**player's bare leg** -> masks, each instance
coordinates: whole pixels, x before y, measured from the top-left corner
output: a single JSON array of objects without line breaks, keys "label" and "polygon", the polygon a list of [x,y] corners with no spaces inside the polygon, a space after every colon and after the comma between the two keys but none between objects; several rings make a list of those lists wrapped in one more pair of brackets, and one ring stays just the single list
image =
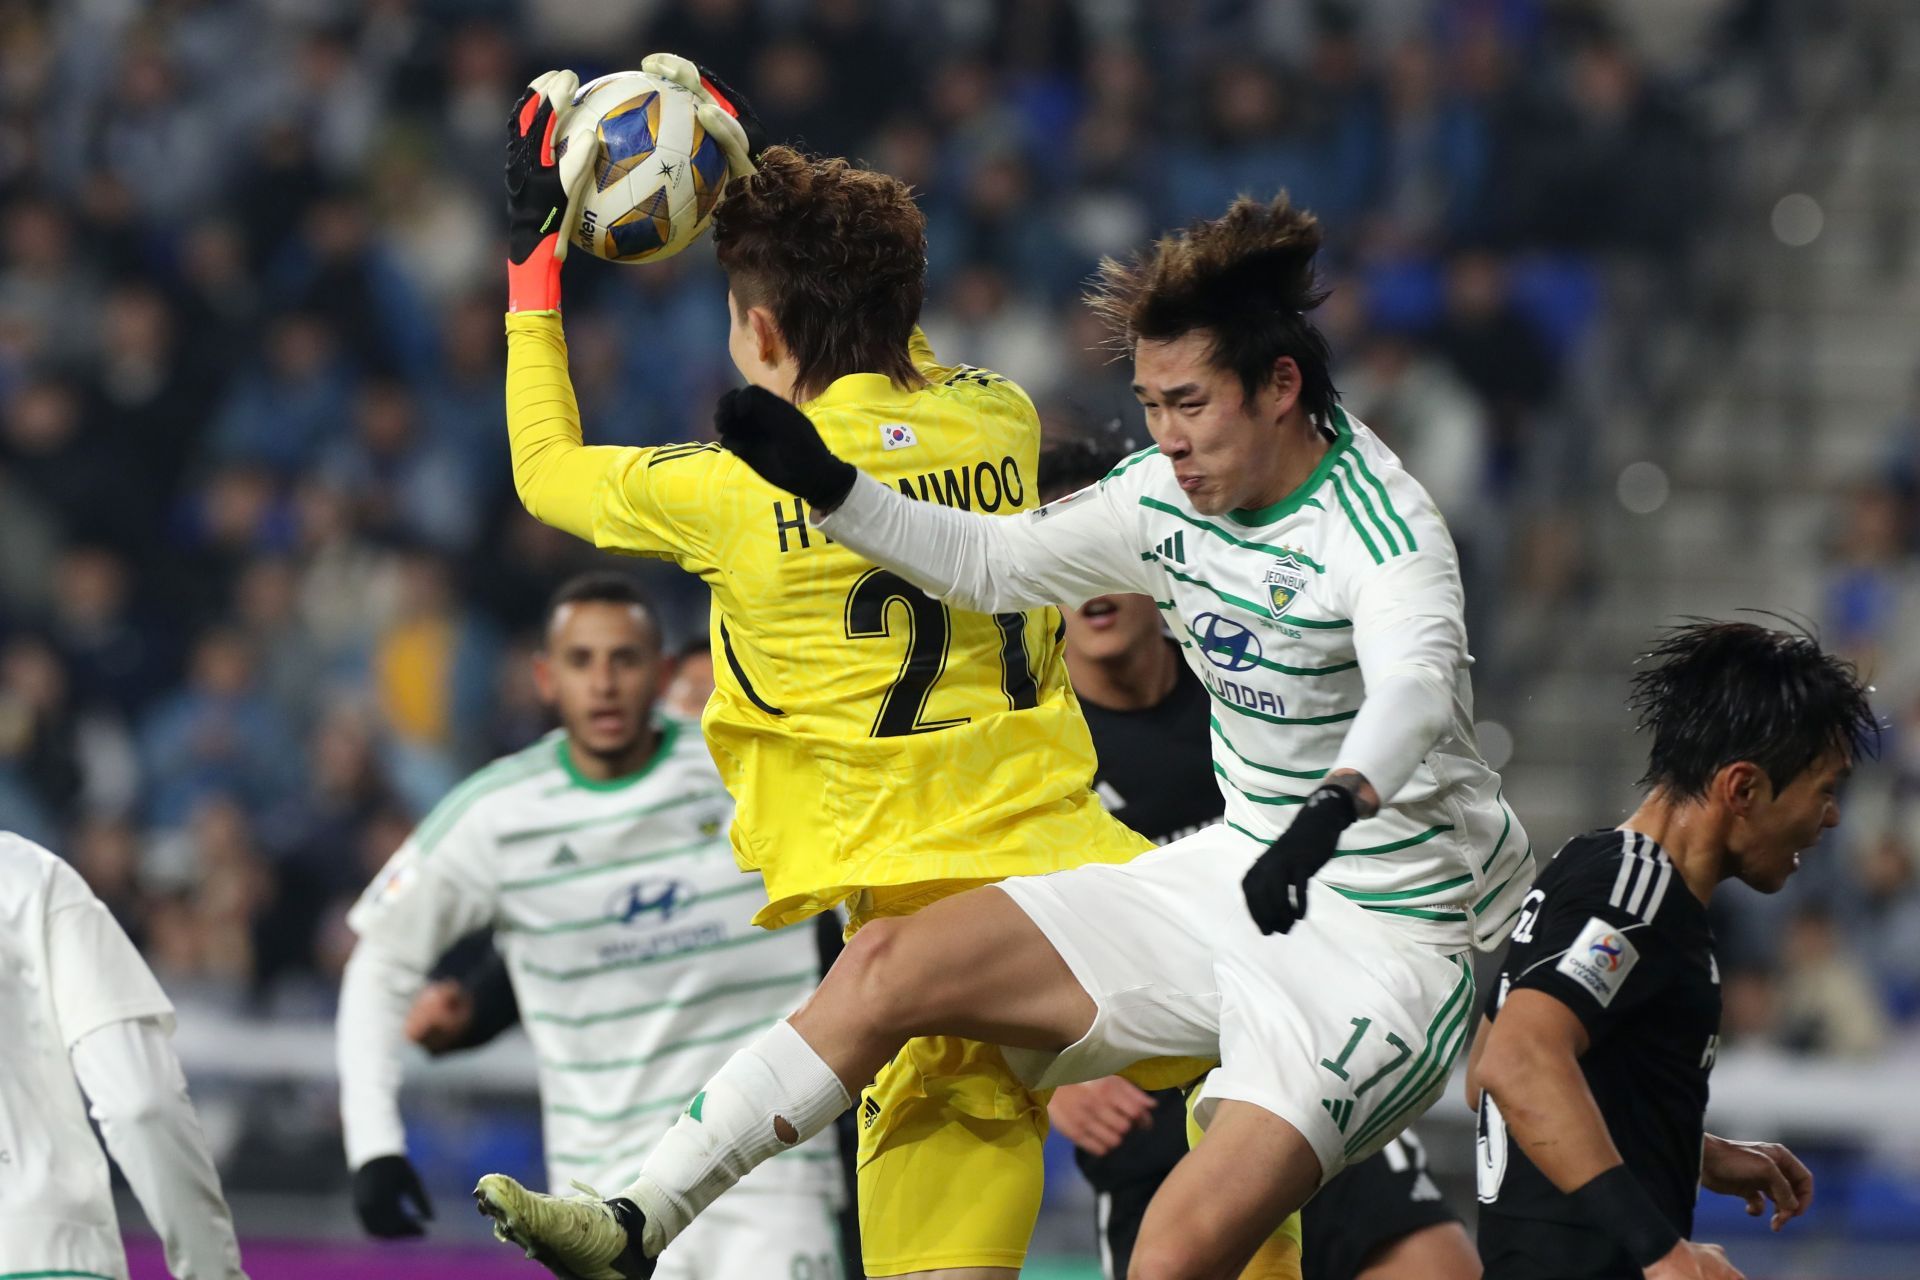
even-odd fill
[{"label": "player's bare leg", "polygon": [[820,986],[788,1021],[833,1069],[850,1094],[865,1086],[910,1037],[937,1033],[1019,1048],[1060,1050],[1080,1039],[1091,1025],[1097,1008],[1055,949],[1029,917],[998,889],[990,887],[941,900],[910,916],[872,920],[855,934]]},{"label": "player's bare leg", "polygon": [[1231,1280],[1239,1275],[1280,1222],[1307,1202],[1320,1183],[1320,1163],[1307,1139],[1290,1123],[1253,1104],[1228,1099],[1218,1103],[1204,1141],[1181,1160],[1153,1198],[1142,1223],[1129,1270],[1129,1280]]},{"label": "player's bare leg", "polygon": [[[475,1190],[481,1211],[496,1221],[496,1232],[560,1274],[603,1280],[651,1275],[653,1258],[708,1204],[754,1166],[825,1128],[910,1038],[922,1035],[953,1035],[1017,1048],[1062,1050],[1086,1034],[1096,1013],[1094,1002],[1032,920],[1006,894],[989,887],[949,897],[907,917],[876,919],[859,930],[809,1001],[724,1065],[650,1154],[637,1180],[608,1200],[539,1196],[502,1175],[488,1175]],[[1003,1280],[1007,1269],[977,1268],[925,1273],[947,1280]]]}]

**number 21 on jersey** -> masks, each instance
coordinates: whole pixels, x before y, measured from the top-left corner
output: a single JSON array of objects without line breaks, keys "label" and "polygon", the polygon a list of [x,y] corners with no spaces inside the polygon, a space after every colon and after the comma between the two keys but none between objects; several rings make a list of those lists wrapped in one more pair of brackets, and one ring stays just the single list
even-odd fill
[{"label": "number 21 on jersey", "polygon": [[[843,609],[847,639],[892,638],[896,615],[892,607],[897,603],[906,611],[906,649],[898,672],[882,698],[869,735],[876,738],[931,732],[967,723],[970,717],[923,720],[928,699],[946,669],[954,621],[950,609],[893,572],[875,568],[857,578]],[[991,615],[998,630],[1002,673],[1001,687],[1011,711],[1037,706],[1037,685],[1024,640],[1025,614],[1014,612]]]}]

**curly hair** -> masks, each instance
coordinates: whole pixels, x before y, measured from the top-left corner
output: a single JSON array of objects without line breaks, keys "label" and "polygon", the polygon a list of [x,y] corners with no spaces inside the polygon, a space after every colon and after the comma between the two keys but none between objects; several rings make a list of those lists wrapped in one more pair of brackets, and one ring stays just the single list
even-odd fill
[{"label": "curly hair", "polygon": [[758,158],[759,172],[731,183],[713,218],[713,231],[718,258],[740,307],[768,306],[798,365],[795,389],[802,395],[817,394],[838,377],[859,372],[881,373],[904,390],[924,384],[909,355],[910,336],[922,308],[926,265],[925,220],[907,185],[888,175],[854,166],[845,159],[812,157],[785,146],[771,146]]},{"label": "curly hair", "polygon": [[1284,192],[1268,203],[1241,196],[1220,218],[1198,221],[1157,241],[1150,251],[1124,263],[1108,257],[1101,262],[1087,303],[1106,324],[1113,348],[1130,356],[1140,340],[1165,341],[1200,331],[1210,335],[1213,363],[1238,375],[1249,398],[1271,380],[1276,359],[1291,356],[1301,372],[1301,401],[1309,413],[1324,418],[1336,399],[1328,344],[1307,315],[1330,294],[1318,281],[1313,262],[1323,240],[1320,225],[1312,213],[1294,208]]}]

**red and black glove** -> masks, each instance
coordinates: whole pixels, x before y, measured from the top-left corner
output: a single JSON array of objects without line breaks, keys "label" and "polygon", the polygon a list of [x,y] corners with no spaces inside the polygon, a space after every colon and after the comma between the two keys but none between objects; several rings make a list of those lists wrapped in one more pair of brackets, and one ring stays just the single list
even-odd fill
[{"label": "red and black glove", "polygon": [[764,127],[746,99],[709,69],[671,52],[648,54],[641,62],[641,70],[686,88],[697,99],[696,116],[706,132],[716,140],[728,157],[730,178],[740,178],[754,173],[757,159],[767,143]]},{"label": "red and black glove", "polygon": [[560,306],[560,267],[564,261],[575,215],[572,203],[589,168],[582,158],[562,171],[566,116],[579,81],[572,71],[551,71],[535,79],[515,105],[509,124],[505,169],[509,224],[509,312],[553,310]]}]

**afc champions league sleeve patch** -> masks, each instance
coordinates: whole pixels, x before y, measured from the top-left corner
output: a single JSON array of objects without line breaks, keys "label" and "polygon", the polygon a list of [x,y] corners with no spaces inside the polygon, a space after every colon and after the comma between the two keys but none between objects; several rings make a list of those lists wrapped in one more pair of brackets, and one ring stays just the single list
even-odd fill
[{"label": "afc champions league sleeve patch", "polygon": [[1563,955],[1556,966],[1556,971],[1568,977],[1588,991],[1602,1007],[1608,1007],[1622,988],[1628,975],[1639,959],[1637,950],[1621,929],[1597,917],[1592,917]]},{"label": "afc champions league sleeve patch", "polygon": [[879,426],[882,450],[889,451],[914,446],[917,442],[917,437],[911,428],[904,424],[896,423],[884,423]]}]

